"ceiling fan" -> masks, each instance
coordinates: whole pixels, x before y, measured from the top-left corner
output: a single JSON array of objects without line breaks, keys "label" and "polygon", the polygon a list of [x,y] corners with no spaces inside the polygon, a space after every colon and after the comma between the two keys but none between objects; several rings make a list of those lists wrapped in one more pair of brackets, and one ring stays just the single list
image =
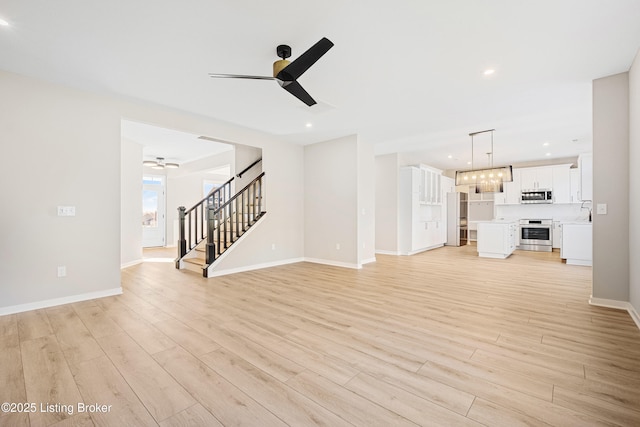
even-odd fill
[{"label": "ceiling fan", "polygon": [[262,80],[276,80],[281,87],[302,101],[309,107],[317,103],[296,80],[326,53],[326,52],[335,45],[328,39],[324,37],[292,62],[287,60],[291,55],[291,47],[287,45],[279,45],[276,50],[277,54],[281,59],[273,63],[273,77],[265,76],[222,74],[209,73],[209,76],[215,78],[232,78]]}]

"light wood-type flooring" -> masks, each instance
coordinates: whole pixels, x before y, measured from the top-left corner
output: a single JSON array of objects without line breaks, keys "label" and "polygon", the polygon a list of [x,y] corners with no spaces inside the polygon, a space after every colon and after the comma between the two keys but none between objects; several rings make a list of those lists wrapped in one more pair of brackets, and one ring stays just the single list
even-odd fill
[{"label": "light wood-type flooring", "polygon": [[[563,264],[555,254],[516,251],[508,260],[480,259],[472,246],[461,248],[446,247],[409,257],[377,256],[378,261],[356,271],[305,262],[206,280],[191,272],[174,270],[172,263],[148,262],[122,270],[123,295],[0,317],[0,402],[47,404],[33,413],[0,413],[0,425],[63,426],[103,425],[108,426],[358,426],[541,426],[640,425],[640,332],[627,312],[590,306],[591,268]],[[107,412],[77,413],[77,403],[111,405]],[[163,256],[161,249],[150,256]]]}]

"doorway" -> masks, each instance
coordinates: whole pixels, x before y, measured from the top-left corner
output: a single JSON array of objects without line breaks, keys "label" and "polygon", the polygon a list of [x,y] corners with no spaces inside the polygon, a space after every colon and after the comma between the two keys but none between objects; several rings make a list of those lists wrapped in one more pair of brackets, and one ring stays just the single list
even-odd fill
[{"label": "doorway", "polygon": [[143,248],[165,246],[166,238],[166,228],[165,224],[166,218],[165,212],[166,208],[165,203],[165,176],[143,176],[142,207],[142,226],[143,230],[142,241]]}]

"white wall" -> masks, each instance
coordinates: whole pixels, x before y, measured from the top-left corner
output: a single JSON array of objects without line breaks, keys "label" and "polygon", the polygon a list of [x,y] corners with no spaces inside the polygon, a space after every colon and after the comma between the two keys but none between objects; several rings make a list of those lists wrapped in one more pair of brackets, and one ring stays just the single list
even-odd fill
[{"label": "white wall", "polygon": [[398,235],[399,207],[398,193],[399,183],[399,162],[397,153],[378,156],[375,159],[375,250],[382,253],[399,254]]},{"label": "white wall", "polygon": [[142,230],[141,221],[142,205],[143,147],[137,143],[123,138],[121,142],[121,228],[120,262],[122,266],[133,264],[141,261],[143,257],[142,250]]},{"label": "white wall", "polygon": [[[0,171],[3,203],[0,219],[0,314],[30,309],[32,303],[46,301],[52,304],[61,299],[71,300],[81,295],[100,293],[112,294],[120,292],[120,179],[120,115],[101,97],[0,71],[0,133],[5,161]],[[58,217],[56,206],[76,206],[76,217]],[[57,278],[57,266],[66,266],[67,277]]]},{"label": "white wall", "polygon": [[[14,209],[3,209],[0,218],[0,314],[28,309],[120,291],[121,239],[121,118],[263,148],[263,167],[268,176],[269,194],[269,209],[275,213],[274,218],[261,226],[260,234],[247,236],[248,247],[256,248],[255,256],[238,256],[237,265],[242,266],[303,257],[303,197],[302,148],[279,140],[272,136],[230,124],[146,103],[139,103],[117,97],[101,96],[6,72],[0,71],[0,130],[4,152],[10,154],[11,161],[0,170],[0,180],[3,184],[3,205]],[[76,217],[56,217],[57,205],[76,205]],[[57,278],[57,266],[67,266],[67,278]],[[266,242],[275,243],[278,251],[265,251]],[[136,209],[137,224],[140,210]]]},{"label": "white wall", "polygon": [[376,224],[375,219],[375,159],[373,145],[362,141],[358,140],[357,144],[358,148],[358,162],[357,166],[358,170],[357,181],[358,204],[357,208],[358,220],[358,264],[366,263],[375,261],[375,228]]},{"label": "white wall", "polygon": [[304,146],[304,236],[305,258],[352,267],[359,267],[358,252],[358,140],[355,135]]},{"label": "white wall", "polygon": [[[628,302],[629,298],[629,175],[629,72],[593,80],[593,207],[593,298]],[[597,204],[607,204],[607,215],[598,215],[596,212]]]},{"label": "white wall", "polygon": [[[218,175],[212,175],[207,172],[216,168],[228,165],[231,165],[231,171],[234,170],[234,149],[191,162],[183,164],[178,169],[168,170],[167,178],[166,201],[167,209],[166,216],[167,220],[166,227],[166,246],[175,246],[177,243],[177,235],[178,207],[183,206],[189,209],[203,198],[203,181]],[[225,181],[231,178],[227,177]]]},{"label": "white wall", "polygon": [[640,162],[640,50],[629,72],[629,99],[630,121],[629,168],[630,172],[629,179],[629,201],[630,205],[629,216],[629,243],[630,265],[630,281],[629,300],[636,312],[640,314],[640,264],[638,260],[640,256],[640,170]]}]

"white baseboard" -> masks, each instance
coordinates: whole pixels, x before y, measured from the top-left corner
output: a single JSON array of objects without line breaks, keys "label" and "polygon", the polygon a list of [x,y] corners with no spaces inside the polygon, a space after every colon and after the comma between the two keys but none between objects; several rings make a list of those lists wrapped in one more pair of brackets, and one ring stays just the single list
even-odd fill
[{"label": "white baseboard", "polygon": [[376,260],[375,255],[374,257],[365,259],[361,261],[361,265],[363,265],[371,263],[376,262]]},{"label": "white baseboard", "polygon": [[304,260],[306,262],[321,264],[339,267],[357,269],[361,269],[363,265],[359,264],[349,263],[337,261],[305,257]]},{"label": "white baseboard", "polygon": [[210,272],[208,278],[217,277],[232,274],[250,271],[266,268],[273,267],[295,263],[302,262],[305,260],[302,258],[292,258],[290,259],[280,260],[272,262],[258,264],[223,270]]},{"label": "white baseboard", "polygon": [[640,317],[634,307],[629,302],[623,301],[614,300],[598,298],[591,296],[589,300],[589,304],[597,306],[616,309],[625,310],[629,313],[636,326],[640,329]]},{"label": "white baseboard", "polygon": [[377,250],[376,250],[375,252],[376,254],[387,255],[392,255],[396,256],[400,255],[400,252],[398,251]]},{"label": "white baseboard", "polygon": [[52,299],[5,307],[0,307],[0,316],[45,308],[83,301],[89,300],[122,294],[123,292],[121,287],[99,291],[92,292],[65,297]]},{"label": "white baseboard", "polygon": [[123,269],[140,264],[144,262],[144,260],[143,259],[139,259],[137,260],[136,260],[121,264],[121,269]]}]

